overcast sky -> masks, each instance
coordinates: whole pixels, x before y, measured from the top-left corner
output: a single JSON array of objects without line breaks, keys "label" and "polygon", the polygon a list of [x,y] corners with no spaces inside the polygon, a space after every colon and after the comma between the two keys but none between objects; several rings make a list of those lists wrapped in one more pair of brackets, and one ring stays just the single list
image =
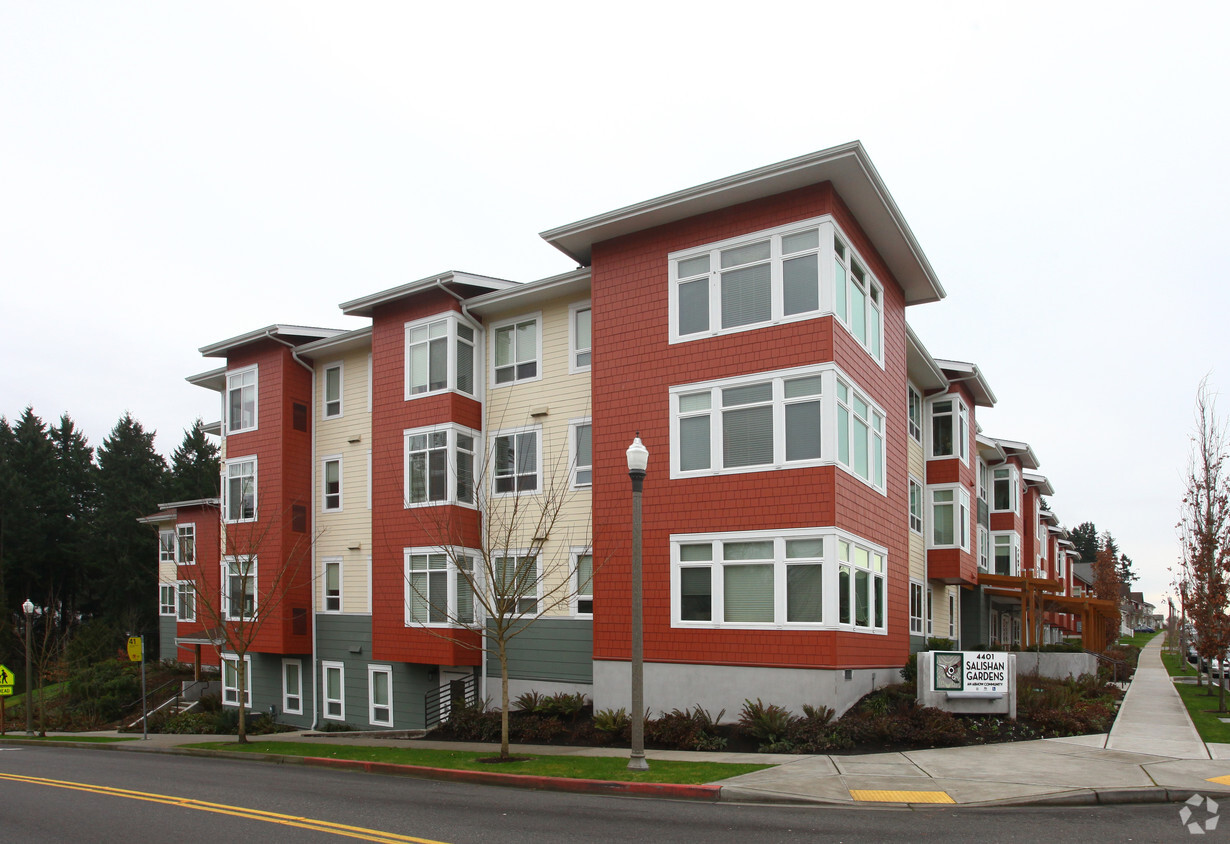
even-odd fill
[{"label": "overcast sky", "polygon": [[1175,533],[1197,384],[1209,372],[1213,386],[1230,391],[1227,282],[1230,179],[1230,13],[1226,4],[1060,3],[703,3],[344,3],[0,2],[0,413],[12,420],[29,404],[48,422],[68,411],[96,447],[126,409],[158,434],[157,447],[169,454],[195,417],[219,418],[216,395],[184,383],[184,376],[215,367],[196,348],[274,322],[353,328],[336,303],[452,268],[526,281],[572,269],[536,232],[672,191],[855,139],[863,142],[949,294],[944,302],[912,308],[907,317],[934,356],[977,362],[1000,402],[977,415],[986,434],[1031,442],[1056,492],[1051,506],[1069,528],[1087,519],[1112,532],[1136,564],[1146,596],[1160,604],[1178,549]]}]

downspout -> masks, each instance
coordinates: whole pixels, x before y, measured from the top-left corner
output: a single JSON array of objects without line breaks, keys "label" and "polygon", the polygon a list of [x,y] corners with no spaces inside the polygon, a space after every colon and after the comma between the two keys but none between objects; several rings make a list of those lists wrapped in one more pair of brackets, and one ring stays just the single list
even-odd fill
[{"label": "downspout", "polygon": [[[484,703],[487,699],[488,668],[487,647],[488,639],[486,633],[486,619],[483,619],[480,635],[480,659],[481,663],[480,672],[480,688],[479,697]],[[465,299],[454,291],[446,287],[442,278],[437,278],[434,283],[440,290],[454,297],[459,303],[461,312],[474,327],[482,324],[469,312]],[[480,417],[483,421],[485,431],[485,401],[479,399],[483,411]],[[478,379],[476,374],[476,384]],[[482,517],[480,508],[480,518]]]},{"label": "downspout", "polygon": [[[316,512],[316,492],[318,479],[317,475],[315,414],[317,386],[314,367],[305,362],[299,355],[294,345],[278,338],[270,331],[266,331],[265,336],[269,339],[287,347],[293,359],[311,374],[312,393],[309,411],[309,423],[311,443],[311,490],[309,498],[310,513],[314,516]],[[311,668],[310,672],[312,695],[312,729],[316,728],[319,721],[319,702],[317,692],[317,646],[316,567],[316,543],[314,533],[310,533],[311,580],[312,584],[310,602],[311,624],[310,657]],[[302,672],[300,678],[300,694],[302,700]],[[285,676],[283,672],[282,683],[285,684]]]}]

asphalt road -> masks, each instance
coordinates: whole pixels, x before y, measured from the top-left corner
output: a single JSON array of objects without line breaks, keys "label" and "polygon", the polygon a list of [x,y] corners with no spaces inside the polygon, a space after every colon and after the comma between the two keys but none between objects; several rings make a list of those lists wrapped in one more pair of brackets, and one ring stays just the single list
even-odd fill
[{"label": "asphalt road", "polygon": [[[436,782],[266,763],[102,750],[23,746],[0,748],[0,840],[7,842],[143,842],[240,840],[250,842],[372,841],[531,844],[586,841],[702,842],[706,843],[940,841],[947,844],[1028,841],[1193,841],[1179,818],[1180,806],[1162,805],[1073,808],[966,809],[946,807],[914,810],[749,806],[577,795]],[[1195,840],[1230,840],[1230,821]],[[1203,809],[1193,819],[1204,821]]]}]

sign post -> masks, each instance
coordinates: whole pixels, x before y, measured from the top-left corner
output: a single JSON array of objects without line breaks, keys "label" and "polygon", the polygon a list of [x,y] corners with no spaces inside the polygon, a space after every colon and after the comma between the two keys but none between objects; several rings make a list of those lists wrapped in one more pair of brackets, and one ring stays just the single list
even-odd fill
[{"label": "sign post", "polygon": [[127,650],[130,661],[139,661],[141,665],[142,711],[143,740],[148,740],[145,662],[143,658],[144,652],[143,634],[139,636],[129,636],[127,643]]},{"label": "sign post", "polygon": [[0,663],[0,735],[6,735],[5,728],[6,715],[5,714],[5,704],[8,696],[12,696],[15,678],[12,672],[4,665]]}]

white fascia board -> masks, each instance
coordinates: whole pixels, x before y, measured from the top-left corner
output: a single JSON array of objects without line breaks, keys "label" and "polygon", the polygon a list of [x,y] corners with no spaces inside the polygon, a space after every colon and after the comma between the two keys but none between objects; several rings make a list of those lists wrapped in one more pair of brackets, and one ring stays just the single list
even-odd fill
[{"label": "white fascia board", "polygon": [[218,392],[222,392],[225,388],[226,372],[226,368],[222,367],[208,371],[188,376],[185,379],[188,383]]},{"label": "white fascia board", "polygon": [[1015,456],[1020,459],[1024,468],[1029,469],[1037,469],[1040,464],[1030,445],[1026,443],[999,438],[995,438],[995,442],[1010,456]]},{"label": "white fascia board", "polygon": [[445,284],[456,284],[498,290],[516,286],[518,282],[459,271],[447,271],[442,273],[341,303],[339,307],[345,315],[371,317],[375,307],[414,295]]},{"label": "white fascia board", "polygon": [[993,407],[997,400],[986,379],[977,365],[969,362],[940,359],[936,358],[935,362],[951,382],[965,381],[970,382],[976,405],[986,407]]},{"label": "white fascia board", "polygon": [[907,377],[925,394],[948,389],[949,382],[943,372],[907,322]]},{"label": "white fascia board", "polygon": [[1027,484],[1038,488],[1041,493],[1049,496],[1054,494],[1054,490],[1049,481],[1045,476],[1032,472],[1027,471],[1022,473],[1022,477]]},{"label": "white fascia board", "polygon": [[592,263],[592,244],[725,208],[825,182],[831,182],[906,293],[906,305],[938,301],[946,295],[931,265],[859,141],[855,141],[696,186],[542,232],[540,236],[584,267]]},{"label": "white fascia board", "polygon": [[587,267],[567,273],[521,284],[516,287],[484,294],[467,301],[467,309],[472,313],[488,316],[516,309],[536,308],[547,302],[564,298],[588,298],[590,291],[591,272]]},{"label": "white fascia board", "polygon": [[371,326],[365,327],[303,345],[297,348],[298,355],[313,358],[318,357],[322,351],[334,354],[359,348],[370,347],[372,330]]},{"label": "white fascia board", "polygon": [[179,508],[184,508],[196,506],[220,506],[220,498],[205,498],[199,499],[162,503],[157,506],[162,510],[171,510]]},{"label": "white fascia board", "polygon": [[343,333],[344,329],[337,329],[279,324],[275,324],[261,328],[221,341],[201,347],[197,350],[205,357],[223,357],[231,350],[268,337],[278,337],[289,336],[311,338],[323,338]]}]

